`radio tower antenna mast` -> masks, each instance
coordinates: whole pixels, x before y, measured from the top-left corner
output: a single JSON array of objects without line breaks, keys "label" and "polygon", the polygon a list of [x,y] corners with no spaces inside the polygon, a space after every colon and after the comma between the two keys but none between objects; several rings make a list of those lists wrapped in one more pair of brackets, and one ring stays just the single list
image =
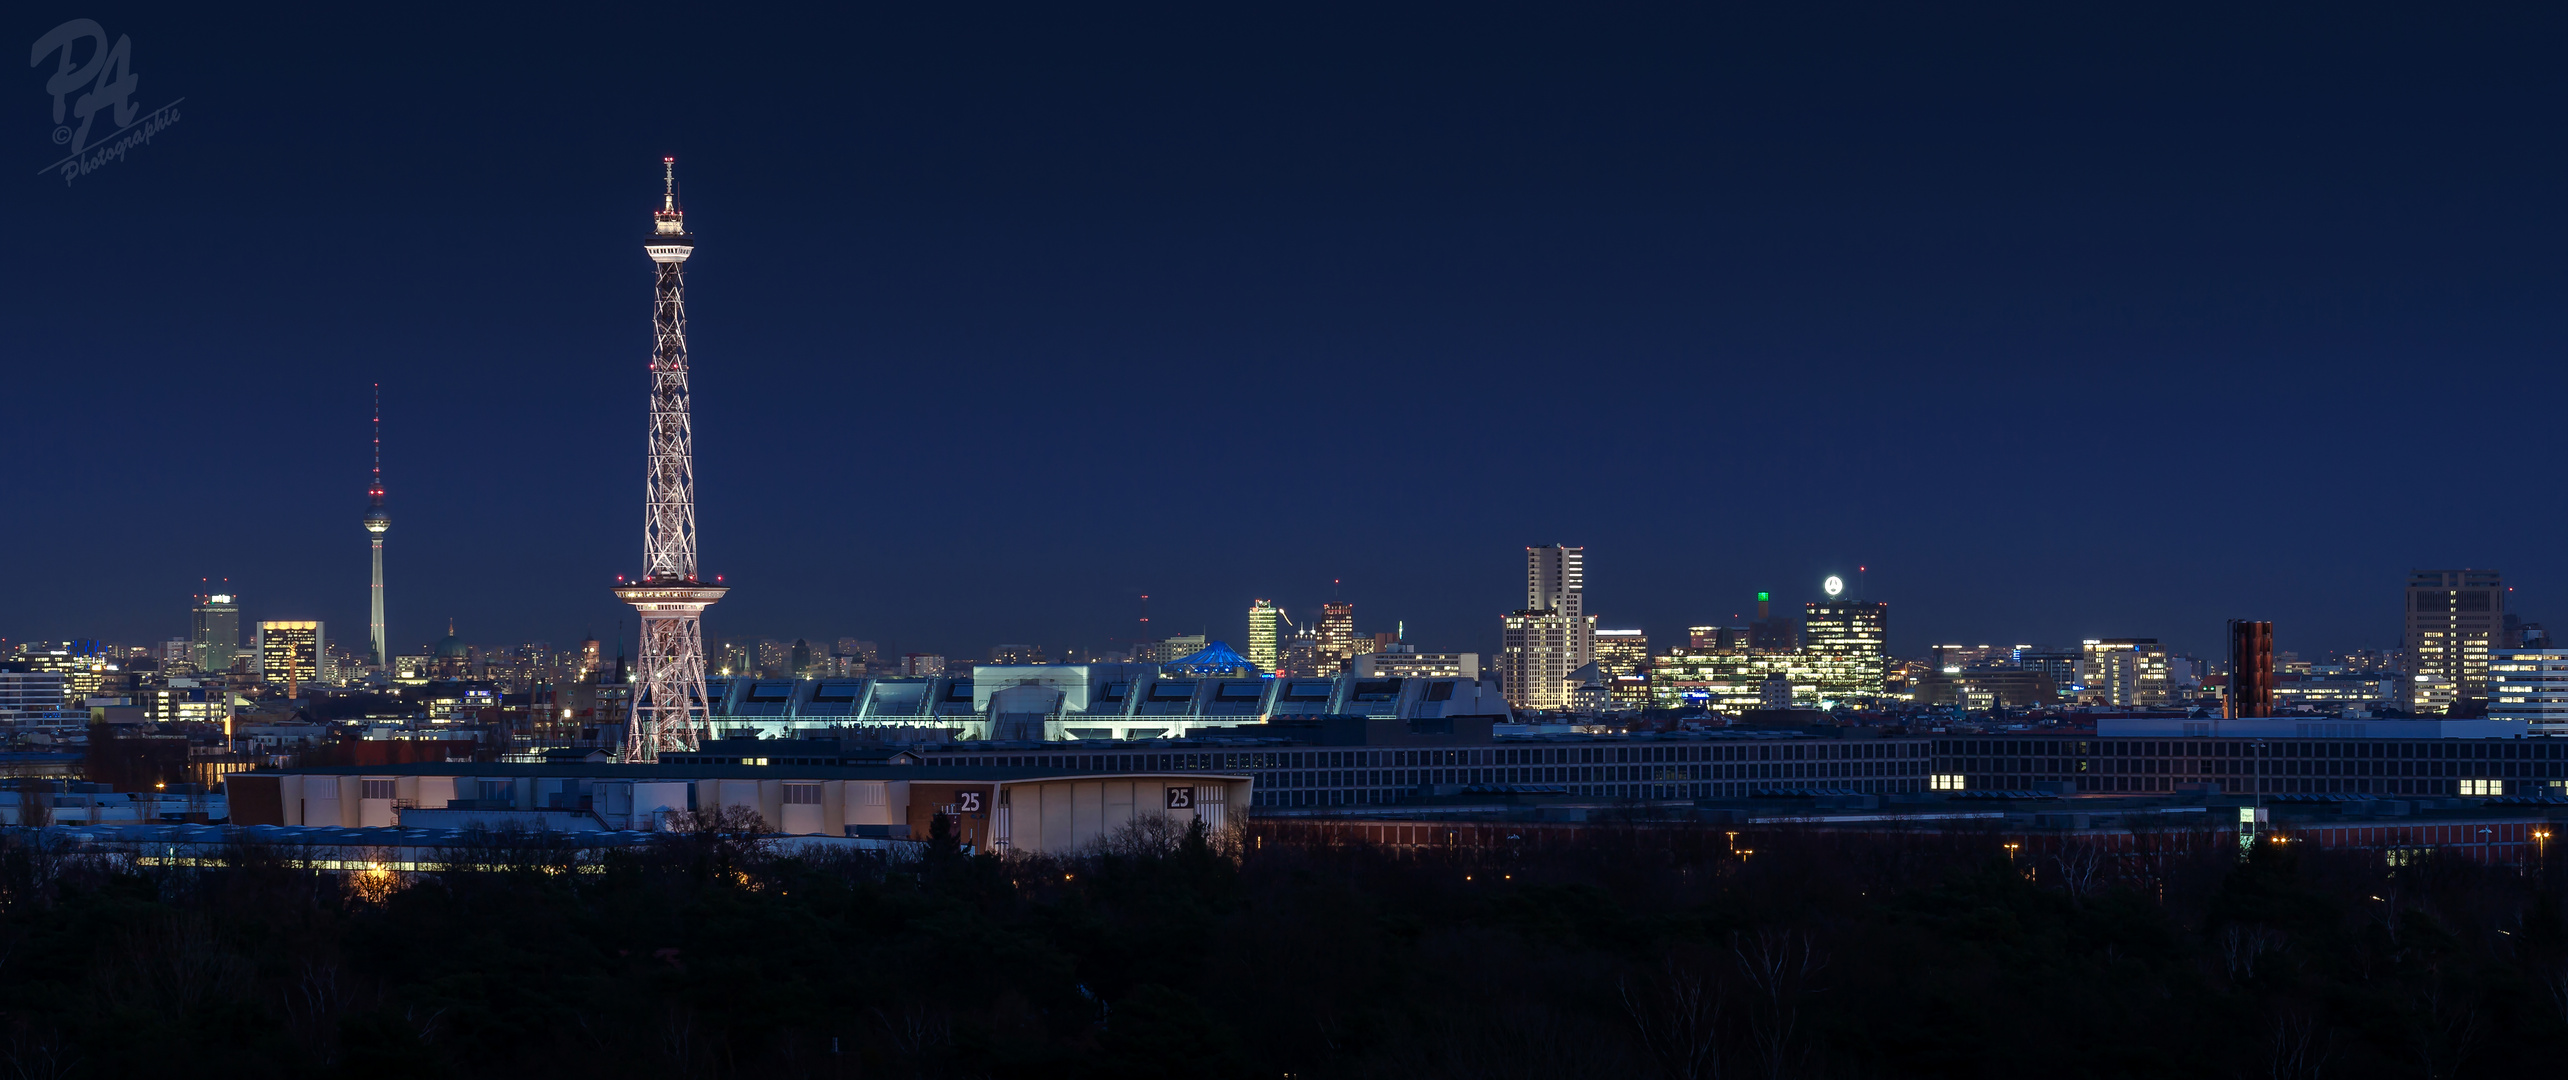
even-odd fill
[{"label": "radio tower antenna mast", "polygon": [[664,751],[691,752],[710,734],[701,614],[728,590],[699,580],[692,468],[691,416],[682,268],[693,249],[675,193],[674,157],[664,158],[664,197],[645,247],[656,268],[655,345],[652,359],[643,577],[614,591],[638,611],[641,645],[622,761],[629,763],[654,763]]},{"label": "radio tower antenna mast", "polygon": [[370,595],[370,639],[373,667],[386,674],[390,673],[388,648],[383,561],[383,541],[389,522],[381,473],[380,448],[380,383],[374,385],[372,474],[369,490],[369,508],[363,519],[364,528],[370,534],[372,553],[372,573]]}]

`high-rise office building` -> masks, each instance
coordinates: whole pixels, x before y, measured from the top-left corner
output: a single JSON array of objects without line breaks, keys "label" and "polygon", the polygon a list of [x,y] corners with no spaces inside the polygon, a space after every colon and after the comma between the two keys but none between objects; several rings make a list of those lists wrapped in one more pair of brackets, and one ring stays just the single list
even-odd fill
[{"label": "high-rise office building", "polygon": [[1596,629],[1592,637],[1594,661],[1606,676],[1620,676],[1645,672],[1649,665],[1649,647],[1645,631],[1638,629]]},{"label": "high-rise office building", "polygon": [[1556,710],[1570,707],[1568,677],[1594,660],[1595,619],[1583,611],[1583,547],[1562,545],[1527,546],[1526,607],[1502,618],[1501,685],[1508,702],[1517,708]]},{"label": "high-rise office building", "polygon": [[1645,708],[1650,704],[1650,657],[1646,633],[1638,629],[1600,629],[1595,630],[1592,638],[1593,664],[1613,707],[1634,710]]},{"label": "high-rise office building", "polygon": [[2492,653],[2489,665],[2490,687],[2487,718],[2498,720],[2520,720],[2529,723],[2532,734],[2568,734],[2568,649],[2536,648],[2499,648]]},{"label": "high-rise office building", "polygon": [[1333,671],[1355,654],[1352,608],[1352,602],[1331,601],[1323,605],[1323,613],[1318,625],[1320,648]]},{"label": "high-rise office building", "polygon": [[237,597],[231,593],[197,595],[191,614],[191,642],[194,652],[193,660],[198,671],[217,675],[230,670],[241,642],[241,630]]},{"label": "high-rise office building", "polygon": [[1543,611],[1518,611],[1503,618],[1500,669],[1503,695],[1512,707],[1536,710],[1562,710],[1570,707],[1568,677],[1582,666],[1584,621]]},{"label": "high-rise office building", "polygon": [[1527,610],[1548,610],[1561,615],[1576,617],[1583,615],[1583,546],[1544,545],[1527,547]]},{"label": "high-rise office building", "polygon": [[2153,638],[2088,639],[2083,645],[2079,674],[2085,700],[2116,706],[2135,707],[2167,704],[2170,693],[2167,649]]},{"label": "high-rise office building", "polygon": [[2230,620],[2228,624],[2230,650],[2229,669],[2228,716],[2238,718],[2270,717],[2274,714],[2277,688],[2271,622],[2252,620]]},{"label": "high-rise office building", "polygon": [[1349,672],[1361,678],[1417,678],[1456,677],[1473,680],[1478,679],[1480,656],[1474,653],[1424,653],[1407,644],[1395,644],[1389,647],[1355,657],[1349,662]]},{"label": "high-rise office building", "polygon": [[1766,682],[1780,676],[1785,686],[1783,706],[1796,700],[1815,701],[1820,697],[1815,673],[1803,655],[1724,650],[1664,654],[1653,660],[1647,679],[1649,704],[1666,708],[1704,708],[1731,715],[1768,706]]},{"label": "high-rise office building", "polygon": [[1247,659],[1263,673],[1274,673],[1277,669],[1279,654],[1279,630],[1284,617],[1282,609],[1271,601],[1264,599],[1255,599],[1248,614]]},{"label": "high-rise office building", "polygon": [[2026,646],[2016,649],[2013,656],[2014,666],[2019,669],[2048,676],[2058,696],[2065,699],[2077,697],[2080,681],[2080,669],[2083,658],[2083,652],[2043,647]]},{"label": "high-rise office building", "polygon": [[2017,653],[2029,647],[2021,645],[2009,646],[1948,644],[1932,646],[1930,650],[1930,667],[1939,672],[1953,672],[2013,667]]},{"label": "high-rise office building", "polygon": [[290,698],[301,685],[329,680],[331,674],[325,665],[327,653],[324,623],[313,620],[262,620],[257,624],[260,677],[267,683],[288,688]]},{"label": "high-rise office building", "polygon": [[18,723],[33,714],[52,714],[65,709],[71,697],[68,680],[60,670],[34,670],[31,664],[12,662],[6,667],[0,667],[0,722]]},{"label": "high-rise office building", "polygon": [[81,707],[90,696],[100,693],[103,681],[111,662],[107,649],[95,640],[29,642],[21,645],[14,666],[30,673],[50,673],[60,677],[61,694],[60,707]]},{"label": "high-rise office building", "polygon": [[141,708],[146,721],[157,724],[198,723],[223,724],[231,719],[230,695],[219,685],[209,686],[197,684],[194,680],[182,679],[175,685],[144,690],[135,694],[135,705]]},{"label": "high-rise office building", "polygon": [[2450,712],[2461,700],[2487,697],[2490,650],[2503,644],[2498,638],[2505,618],[2505,593],[2498,570],[2412,570],[2405,589],[2405,645],[2412,667],[2410,675],[2424,677],[2410,680],[2410,708],[2424,716]]},{"label": "high-rise office building", "polygon": [[1174,636],[1160,641],[1137,644],[1132,656],[1133,662],[1150,663],[1168,663],[1190,656],[1205,649],[1209,643],[1207,635],[1196,634]]},{"label": "high-rise office building", "polygon": [[1744,651],[1750,647],[1750,628],[1745,626],[1706,626],[1689,627],[1687,648],[1689,652]]},{"label": "high-rise office building", "polygon": [[1801,650],[1816,679],[1821,697],[1829,699],[1876,698],[1884,693],[1887,603],[1834,599],[1805,603]]},{"label": "high-rise office building", "polygon": [[1316,626],[1305,623],[1302,628],[1287,636],[1279,643],[1278,666],[1276,670],[1278,675],[1309,676],[1327,673],[1333,669],[1331,663],[1323,656]]},{"label": "high-rise office building", "polygon": [[869,665],[880,663],[880,650],[875,641],[847,637],[838,638],[834,649],[835,655],[860,658]]}]

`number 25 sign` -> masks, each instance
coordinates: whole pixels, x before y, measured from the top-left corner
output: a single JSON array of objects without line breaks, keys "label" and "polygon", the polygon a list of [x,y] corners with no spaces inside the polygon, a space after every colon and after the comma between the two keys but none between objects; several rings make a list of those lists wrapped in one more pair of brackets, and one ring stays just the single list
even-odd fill
[{"label": "number 25 sign", "polygon": [[1173,810],[1191,809],[1194,805],[1194,788],[1190,786],[1174,786],[1166,789],[1166,809]]}]

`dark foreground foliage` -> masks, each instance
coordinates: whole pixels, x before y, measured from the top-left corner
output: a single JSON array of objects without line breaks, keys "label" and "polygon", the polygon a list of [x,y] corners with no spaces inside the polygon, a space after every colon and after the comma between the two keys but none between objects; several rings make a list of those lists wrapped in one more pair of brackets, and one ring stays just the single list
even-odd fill
[{"label": "dark foreground foliage", "polygon": [[20,834],[0,838],[0,1076],[25,1076],[998,1078],[1453,1077],[2439,1077],[2552,1075],[2568,1042],[2568,951],[2555,875],[2441,858],[2392,871],[2371,855],[2272,851],[2242,865],[2217,837],[2173,838],[2180,855],[2016,854],[1987,834],[1692,834],[1598,829],[1573,848],[1415,855],[1135,832],[1076,860],[970,857],[942,842],[923,860],[781,858],[757,840],[706,831],[591,863],[545,837],[493,836],[466,871],[323,875],[247,848],[219,868],[121,868],[65,857]]}]

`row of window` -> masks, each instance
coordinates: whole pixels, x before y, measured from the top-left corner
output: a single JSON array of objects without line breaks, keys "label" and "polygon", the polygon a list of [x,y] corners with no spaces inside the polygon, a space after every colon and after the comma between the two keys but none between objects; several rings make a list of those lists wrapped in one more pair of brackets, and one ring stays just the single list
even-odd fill
[{"label": "row of window", "polygon": [[2417,760],[2568,760],[2568,743],[2552,740],[2481,739],[2422,742],[2376,741],[2344,742],[2277,740],[2262,743],[2232,740],[2172,740],[2158,741],[2039,739],[2002,739],[1994,740],[1935,740],[1935,755],[2002,755],[2035,754],[2115,757],[2258,758],[2322,758],[2360,760],[2404,759]]},{"label": "row of window", "polygon": [[1056,768],[1096,771],[1121,770],[1256,770],[1286,768],[1693,763],[1771,761],[1866,761],[1923,760],[1929,752],[1923,740],[1866,740],[1849,742],[1700,744],[1617,746],[1550,746],[1399,750],[1264,751],[1175,754],[981,754],[937,758],[933,763],[983,767]]},{"label": "row of window", "polygon": [[[1770,786],[1760,781],[1675,783],[1605,783],[1573,785],[1566,790],[1571,796],[1631,799],[1687,799],[1752,797]],[[1254,794],[1255,805],[1267,808],[1299,808],[1398,804],[1409,794],[1403,789],[1268,789],[1261,789]],[[1857,791],[1888,794],[1922,790],[1923,778],[1849,780],[1828,786]]]},{"label": "row of window", "polygon": [[[466,781],[458,781],[456,793],[459,797],[474,798],[488,802],[515,803],[516,784],[511,780],[478,780],[469,782],[475,785],[468,791],[462,786]],[[360,778],[359,783],[359,798],[367,800],[390,800],[396,798],[397,780],[392,778]]]},{"label": "row of window", "polygon": [[[823,785],[816,782],[789,782],[782,785],[782,802],[787,805],[823,805]],[[515,785],[507,780],[482,780],[477,782],[475,793],[481,801],[514,803]],[[396,779],[360,779],[360,799],[389,800],[396,797]]]},{"label": "row of window", "polygon": [[2259,762],[2216,759],[2146,759],[2092,760],[2061,758],[1996,758],[1946,758],[1937,769],[1965,774],[2064,775],[2095,773],[2114,775],[2255,776],[2373,776],[2438,777],[2483,776],[2535,778],[2568,778],[2568,761],[2463,761],[2421,760],[2274,759]]},{"label": "row of window", "polygon": [[[2223,778],[2212,780],[2224,794],[2358,794],[2418,796],[2493,796],[2536,793],[2559,794],[2568,792],[2561,782],[2483,778],[2453,779],[2289,777]],[[1936,772],[1929,777],[1928,790],[1952,791],[2018,788],[2027,783],[2061,782],[2082,793],[2170,793],[2178,786],[2192,783],[2184,778],[2159,776],[1995,777]]]},{"label": "row of window", "polygon": [[1802,780],[1887,778],[1923,775],[1924,762],[1892,760],[1712,764],[1616,765],[1549,767],[1428,769],[1284,770],[1261,774],[1260,784],[1275,789],[1378,787],[1414,788],[1425,785],[1527,784],[1549,785],[1612,782],[1648,782],[1682,784],[1706,780]]}]

